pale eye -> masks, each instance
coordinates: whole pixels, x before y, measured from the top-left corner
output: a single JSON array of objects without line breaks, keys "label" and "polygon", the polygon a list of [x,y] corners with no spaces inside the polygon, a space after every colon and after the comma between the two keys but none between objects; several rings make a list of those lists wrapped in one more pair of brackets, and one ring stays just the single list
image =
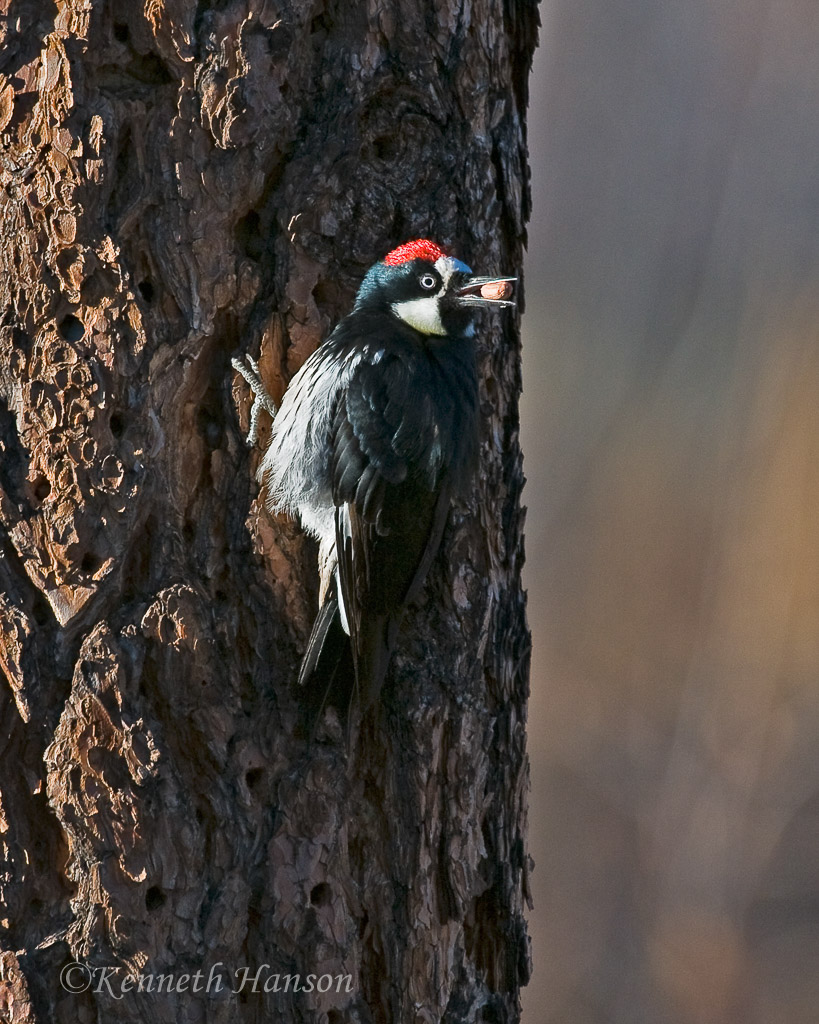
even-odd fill
[{"label": "pale eye", "polygon": [[435,288],[437,283],[435,277],[431,274],[426,273],[420,276],[419,280],[420,286],[426,290],[431,290]]}]

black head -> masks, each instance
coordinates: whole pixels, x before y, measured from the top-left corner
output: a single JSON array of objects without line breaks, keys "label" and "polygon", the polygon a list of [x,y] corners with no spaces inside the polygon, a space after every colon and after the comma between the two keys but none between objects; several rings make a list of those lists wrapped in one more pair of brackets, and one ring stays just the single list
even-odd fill
[{"label": "black head", "polygon": [[484,305],[515,305],[505,299],[505,291],[492,298],[483,297],[482,290],[485,286],[497,285],[504,287],[509,278],[475,278],[467,264],[445,254],[435,243],[427,240],[417,240],[401,245],[370,269],[363,281],[356,300],[356,308],[383,308],[423,335],[462,337],[471,333],[475,310]]}]

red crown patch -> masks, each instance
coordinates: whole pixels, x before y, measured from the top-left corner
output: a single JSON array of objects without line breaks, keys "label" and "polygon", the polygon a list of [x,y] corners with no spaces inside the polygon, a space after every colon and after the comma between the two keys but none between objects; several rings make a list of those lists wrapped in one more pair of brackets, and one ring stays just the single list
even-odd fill
[{"label": "red crown patch", "polygon": [[416,258],[424,259],[433,263],[446,255],[436,243],[424,238],[404,243],[390,252],[384,257],[383,262],[388,265],[397,265]]}]

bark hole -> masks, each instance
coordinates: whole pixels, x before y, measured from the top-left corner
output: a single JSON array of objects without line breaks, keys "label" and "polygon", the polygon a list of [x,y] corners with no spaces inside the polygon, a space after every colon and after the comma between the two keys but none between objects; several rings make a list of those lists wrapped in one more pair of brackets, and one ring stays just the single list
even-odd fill
[{"label": "bark hole", "polygon": [[32,483],[31,487],[33,498],[40,504],[45,501],[51,491],[51,484],[45,476],[39,475]]},{"label": "bark hole", "polygon": [[84,326],[81,320],[72,314],[67,314],[60,322],[58,328],[60,334],[63,339],[69,342],[77,342],[83,337],[85,330]]},{"label": "bark hole", "polygon": [[146,908],[149,912],[153,912],[159,909],[165,904],[167,897],[158,886],[153,885],[146,891],[145,904]]},{"label": "bark hole", "polygon": [[81,570],[84,574],[92,576],[101,568],[104,560],[92,551],[88,551],[82,557],[80,565]]},{"label": "bark hole", "polygon": [[318,907],[327,905],[330,901],[332,897],[332,888],[326,883],[322,882],[312,888],[310,894],[310,901],[312,905]]}]

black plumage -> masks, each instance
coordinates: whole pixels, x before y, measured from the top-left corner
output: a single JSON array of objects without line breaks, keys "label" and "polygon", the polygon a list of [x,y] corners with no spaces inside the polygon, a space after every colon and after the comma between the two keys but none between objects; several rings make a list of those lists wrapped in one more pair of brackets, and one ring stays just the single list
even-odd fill
[{"label": "black plumage", "polygon": [[[466,489],[474,471],[478,448],[478,386],[472,321],[475,308],[488,302],[480,296],[481,285],[509,280],[472,277],[470,269],[425,240],[405,244],[372,268],[363,282],[354,307],[293,378],[274,421],[271,442],[259,472],[268,484],[272,507],[298,515],[303,525],[319,538],[325,575],[322,602],[298,677],[322,703],[329,689],[355,689],[363,708],[374,702],[380,691],[406,606],[415,598],[438,551],[452,497]],[[493,304],[510,305],[499,297]]]}]

